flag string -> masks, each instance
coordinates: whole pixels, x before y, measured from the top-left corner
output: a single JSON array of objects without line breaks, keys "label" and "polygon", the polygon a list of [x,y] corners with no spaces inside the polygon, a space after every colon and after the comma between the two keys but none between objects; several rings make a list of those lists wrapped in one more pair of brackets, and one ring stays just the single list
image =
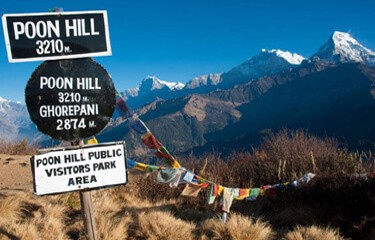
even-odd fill
[{"label": "flag string", "polygon": [[[128,106],[120,93],[116,90],[116,108],[120,115],[129,120],[129,126],[137,133],[141,135],[141,140],[145,146],[149,149],[155,150],[154,154],[158,157],[165,160],[169,167],[160,166],[142,163],[127,158],[127,164],[129,169],[133,169],[145,172],[153,172],[158,171],[157,177],[157,181],[161,183],[168,183],[171,188],[175,187],[184,182],[186,185],[181,195],[186,196],[196,197],[201,189],[208,188],[208,193],[207,198],[208,204],[213,204],[217,197],[221,197],[220,204],[224,213],[229,213],[233,199],[242,200],[253,201],[259,196],[267,196],[273,199],[276,195],[276,190],[286,188],[294,188],[303,183],[307,183],[316,175],[312,173],[307,173],[302,177],[292,182],[281,183],[270,185],[266,185],[255,188],[239,188],[227,187],[209,180],[197,175],[181,166],[177,160],[157,138],[152,133],[146,125]],[[97,144],[98,142],[95,137],[85,140],[85,144]]]}]

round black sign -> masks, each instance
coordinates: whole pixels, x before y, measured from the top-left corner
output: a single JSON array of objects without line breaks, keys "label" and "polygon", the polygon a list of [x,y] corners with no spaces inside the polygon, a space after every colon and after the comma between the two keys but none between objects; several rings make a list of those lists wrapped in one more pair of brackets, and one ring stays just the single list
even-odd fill
[{"label": "round black sign", "polygon": [[100,65],[90,58],[69,60],[47,61],[41,64],[33,73],[27,84],[25,91],[26,102],[29,114],[32,120],[37,126],[39,130],[55,139],[61,140],[72,141],[79,140],[96,134],[102,130],[111,118],[114,110],[116,100],[115,95],[115,91],[112,80],[107,71]]}]

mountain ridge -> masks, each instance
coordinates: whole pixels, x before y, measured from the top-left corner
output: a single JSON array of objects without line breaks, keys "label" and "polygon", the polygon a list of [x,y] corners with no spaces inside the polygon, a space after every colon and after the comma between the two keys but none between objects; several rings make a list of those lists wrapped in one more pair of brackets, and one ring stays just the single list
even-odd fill
[{"label": "mountain ridge", "polygon": [[[206,93],[218,89],[227,89],[260,77],[275,74],[289,68],[297,67],[305,61],[310,61],[315,58],[326,61],[339,63],[360,62],[370,66],[375,66],[375,53],[361,44],[348,33],[336,31],[329,37],[327,42],[320,47],[317,52],[308,59],[298,54],[278,49],[270,49],[272,50],[262,49],[259,53],[243,62],[239,65],[234,67],[226,72],[218,73],[211,73],[195,77],[185,84],[182,83],[170,82],[163,80],[162,86],[170,85],[171,86],[178,84],[178,88],[169,86],[167,91],[160,90],[161,88],[150,89],[146,88],[140,100],[136,100],[140,90],[139,88],[145,79],[150,78],[158,78],[154,76],[148,76],[141,82],[137,88],[133,89],[128,89],[123,92],[124,98],[130,100],[129,105],[133,108],[138,108],[155,100],[160,99],[164,100],[196,93]],[[144,97],[149,93],[150,97]],[[159,90],[154,92],[151,90]]]},{"label": "mountain ridge", "polygon": [[[263,77],[232,89],[220,90],[205,94],[194,94],[174,99],[154,102],[150,108],[146,106],[137,112],[154,134],[173,152],[205,152],[215,149],[226,152],[238,149],[247,149],[256,144],[264,131],[276,131],[285,127],[293,129],[307,129],[316,135],[343,138],[350,136],[346,141],[350,147],[359,146],[359,141],[366,139],[370,141],[375,140],[371,134],[375,128],[371,125],[375,118],[375,91],[372,87],[375,83],[375,69],[360,63],[328,64],[323,61],[313,61],[297,68],[288,70],[276,75]],[[113,132],[119,132],[115,126],[112,130],[108,129],[107,134],[101,137],[104,142],[107,137],[111,137]],[[132,135],[133,149],[142,149],[141,145],[136,143],[136,136]],[[126,121],[117,125],[123,128],[127,125]],[[120,140],[128,139],[128,136],[121,135]]]},{"label": "mountain ridge", "polygon": [[[276,131],[284,127],[309,129],[318,135],[328,134],[334,137],[345,138],[350,147],[359,146],[359,140],[375,141],[369,133],[374,130],[370,121],[375,121],[375,108],[374,104],[375,94],[375,70],[371,62],[373,52],[345,34],[340,46],[348,46],[345,42],[352,42],[355,46],[355,50],[342,53],[336,49],[336,45],[332,48],[333,37],[341,34],[336,32],[320,47],[318,52],[308,59],[279,50],[264,50],[226,72],[215,74],[209,74],[194,78],[183,87],[178,83],[170,83],[153,76],[146,77],[143,82],[144,91],[139,90],[128,93],[126,101],[169,150],[178,153],[211,151],[214,147],[224,151],[242,148],[247,149],[256,143],[263,132]],[[98,136],[99,142],[125,140],[132,155],[146,155],[148,150],[142,145],[137,135],[130,130],[126,119],[119,118],[113,120]],[[8,126],[13,122],[0,120],[0,129],[14,129]],[[29,129],[25,123],[12,132],[3,134],[17,135],[19,131],[25,131],[24,126]],[[360,55],[342,57],[342,54],[352,53]],[[285,56],[295,60],[286,61]],[[0,98],[0,103],[7,101]]]},{"label": "mountain ridge", "polygon": [[137,109],[155,100],[161,99],[165,100],[196,93],[206,93],[218,89],[227,89],[236,85],[245,83],[251,79],[255,79],[262,76],[271,75],[286,69],[295,67],[302,63],[305,58],[300,55],[286,51],[275,49],[269,50],[263,49],[260,53],[252,57],[241,64],[231,69],[227,72],[221,73],[212,73],[193,78],[185,84],[161,80],[154,76],[149,76],[145,77],[136,89],[128,89],[123,92],[124,99],[128,101],[129,106],[134,109]]}]

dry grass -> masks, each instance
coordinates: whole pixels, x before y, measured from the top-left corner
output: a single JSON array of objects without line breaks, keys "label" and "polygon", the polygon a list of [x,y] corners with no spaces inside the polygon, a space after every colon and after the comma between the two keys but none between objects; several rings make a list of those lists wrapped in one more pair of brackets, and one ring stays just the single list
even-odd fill
[{"label": "dry grass", "polygon": [[305,227],[299,226],[293,231],[289,232],[285,235],[285,236],[284,240],[332,240],[336,240],[345,239],[339,234],[338,230],[333,229],[329,228],[320,228],[316,226]]},{"label": "dry grass", "polygon": [[0,200],[0,233],[1,239],[55,239],[60,240],[69,239],[63,234],[65,226],[65,209],[63,206],[50,203],[44,199],[37,199],[30,194],[26,193],[19,193],[12,196],[6,197]]},{"label": "dry grass", "polygon": [[99,240],[100,239],[128,239],[128,233],[127,235],[128,227],[132,221],[132,217],[128,214],[124,213],[123,215],[120,215],[114,212],[109,212],[98,210],[95,212],[96,218],[96,227]]},{"label": "dry grass", "polygon": [[191,223],[175,218],[170,212],[156,211],[152,211],[148,212],[143,212],[139,214],[135,220],[129,227],[129,239],[148,239],[152,240],[161,239],[169,240],[180,239],[194,239],[193,232],[195,225]]},{"label": "dry grass", "polygon": [[[185,209],[179,200],[166,200],[153,203],[149,201],[140,199],[128,193],[136,186],[131,185],[126,187],[118,187],[96,191],[92,191],[98,239],[105,239],[186,239],[231,239],[235,240],[248,239],[260,240],[265,239],[317,239],[330,240],[343,239],[337,230],[323,227],[296,227],[294,231],[284,233],[283,228],[279,229],[260,219],[252,218],[236,213],[231,214],[227,223],[223,223],[217,214],[215,218],[203,210]],[[31,193],[0,194],[0,239],[84,239],[83,225],[77,193],[73,193],[56,196],[36,197]],[[285,218],[292,217],[288,213]]]},{"label": "dry grass", "polygon": [[[172,189],[155,181],[155,173],[151,174],[130,175],[127,186],[92,191],[98,239],[255,239],[324,239],[331,240],[352,237],[358,239],[373,239],[375,218],[374,195],[375,178],[358,177],[357,173],[374,172],[374,155],[370,152],[366,154],[350,153],[340,147],[336,141],[328,139],[319,139],[304,132],[290,132],[285,130],[279,133],[269,135],[259,149],[255,149],[250,153],[234,153],[224,159],[217,154],[205,156],[206,162],[201,158],[190,158],[182,164],[187,168],[193,169],[202,176],[216,182],[235,187],[253,187],[285,181],[301,177],[302,173],[314,171],[320,174],[309,185],[293,190],[281,191],[275,200],[260,196],[257,201],[249,203],[235,201],[232,207],[233,213],[224,225],[219,218],[216,204],[206,205],[206,191],[202,190],[197,198],[178,197],[183,187]],[[9,192],[0,193],[0,239],[85,239],[78,192],[53,196],[37,197],[29,192]],[[20,152],[28,144],[24,142],[7,149],[11,151]]]},{"label": "dry grass", "polygon": [[2,226],[7,223],[9,222],[13,222],[18,218],[20,206],[20,201],[18,197],[5,197],[4,195],[3,199],[0,199],[0,226]]},{"label": "dry grass", "polygon": [[273,239],[275,235],[271,227],[266,223],[258,219],[256,220],[241,215],[233,214],[227,223],[223,223],[220,219],[212,219],[205,221],[202,225],[200,230],[201,234],[200,239],[229,239],[238,240],[253,239],[266,240]]}]

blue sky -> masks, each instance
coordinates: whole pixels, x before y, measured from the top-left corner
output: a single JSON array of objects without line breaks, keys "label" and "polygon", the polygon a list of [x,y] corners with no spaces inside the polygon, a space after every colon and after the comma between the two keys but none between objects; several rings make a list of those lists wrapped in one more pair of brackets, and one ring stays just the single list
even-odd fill
[{"label": "blue sky", "polygon": [[[375,26],[374,21],[375,1],[371,0],[333,0],[329,1],[315,0],[274,0],[270,1],[230,0],[147,0],[127,1],[93,0],[88,1],[78,0],[73,1],[35,0],[20,0],[16,2],[3,0],[0,4],[0,13],[22,13],[45,12],[56,6],[63,7],[65,11],[108,10],[110,36],[113,55],[109,57],[98,57],[94,59],[102,64],[112,76],[116,88],[120,91],[134,87],[147,75],[155,75],[164,80],[187,82],[192,78],[203,74],[227,71],[259,52],[262,48],[271,49],[275,48],[298,53],[309,58],[329,37],[336,30],[350,32],[360,43],[375,51]],[[32,73],[41,62],[19,63],[9,63],[7,59],[4,38],[0,36],[0,96],[15,101],[24,101],[24,90],[27,82]]]}]

